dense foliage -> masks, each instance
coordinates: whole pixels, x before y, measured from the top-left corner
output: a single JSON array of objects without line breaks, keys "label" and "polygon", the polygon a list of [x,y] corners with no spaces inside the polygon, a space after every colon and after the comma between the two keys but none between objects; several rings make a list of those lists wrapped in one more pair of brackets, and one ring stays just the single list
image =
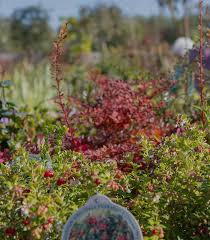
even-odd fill
[{"label": "dense foliage", "polygon": [[[51,70],[49,60],[43,59],[34,64],[31,53],[40,51],[43,55],[48,53],[50,37],[52,33],[48,25],[46,12],[40,8],[28,8],[14,12],[12,22],[6,23],[16,30],[11,32],[14,41],[19,41],[18,50],[23,51],[23,47],[32,58],[23,61],[11,69],[7,63],[0,64],[0,180],[0,239],[16,239],[20,240],[39,239],[60,239],[63,228],[68,218],[92,196],[96,193],[106,194],[113,201],[125,207],[136,217],[142,230],[145,240],[206,240],[210,238],[210,120],[209,61],[210,57],[209,44],[209,33],[204,37],[205,43],[199,48],[197,44],[186,56],[176,62],[168,44],[172,42],[180,31],[187,33],[189,29],[187,22],[183,25],[182,19],[176,19],[177,8],[181,2],[186,8],[189,1],[175,1],[159,1],[161,11],[168,7],[172,15],[172,20],[162,16],[149,18],[124,16],[120,8],[113,6],[99,5],[95,8],[83,7],[77,19],[72,17],[61,28],[58,37],[53,43],[53,51],[51,59]],[[2,43],[8,40],[9,36],[5,34],[5,39],[0,39]],[[14,49],[11,44],[7,43],[7,49]],[[185,15],[185,21],[190,21],[190,16]],[[203,52],[203,61],[199,60]],[[90,232],[89,227],[83,231]]]},{"label": "dense foliage", "polygon": [[[167,138],[160,144],[156,146],[144,137],[139,140],[139,146],[143,159],[149,167],[142,169],[141,161],[133,163],[131,156],[127,155],[127,162],[133,167],[128,173],[124,173],[118,169],[117,164],[113,161],[107,161],[103,163],[95,161],[91,162],[84,158],[83,154],[61,149],[63,135],[66,131],[64,127],[53,125],[47,129],[45,140],[40,142],[40,154],[32,155],[20,148],[8,161],[0,165],[1,173],[0,181],[1,185],[1,216],[1,239],[14,236],[19,239],[45,239],[48,235],[52,239],[59,239],[63,226],[67,219],[76,209],[84,204],[90,196],[97,192],[105,194],[129,209],[137,218],[144,232],[145,239],[177,239],[178,235],[182,239],[208,239],[209,207],[209,185],[210,177],[209,173],[210,163],[209,146],[206,141],[206,133],[197,126],[193,126],[185,119],[180,119],[176,134]],[[56,144],[52,152],[50,141],[51,133],[56,134]]]}]

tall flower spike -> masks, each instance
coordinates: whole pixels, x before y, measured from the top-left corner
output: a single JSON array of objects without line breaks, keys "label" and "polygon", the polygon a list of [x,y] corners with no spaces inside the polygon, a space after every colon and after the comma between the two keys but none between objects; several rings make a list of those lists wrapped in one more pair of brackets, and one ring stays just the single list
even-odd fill
[{"label": "tall flower spike", "polygon": [[53,48],[51,64],[52,70],[52,75],[55,81],[55,87],[57,92],[57,96],[55,100],[55,102],[59,107],[60,108],[63,115],[63,118],[64,122],[68,128],[68,132],[71,133],[72,133],[72,129],[69,118],[69,110],[65,103],[64,99],[64,95],[61,88],[61,83],[63,79],[62,70],[61,59],[63,52],[63,46],[64,42],[68,35],[68,22],[65,22],[61,28],[57,38],[54,42],[53,44]]}]

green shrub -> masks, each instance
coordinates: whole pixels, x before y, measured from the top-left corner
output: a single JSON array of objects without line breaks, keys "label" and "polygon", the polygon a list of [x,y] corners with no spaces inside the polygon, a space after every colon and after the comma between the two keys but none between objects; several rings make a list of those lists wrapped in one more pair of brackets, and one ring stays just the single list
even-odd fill
[{"label": "green shrub", "polygon": [[[141,170],[138,164],[132,163],[132,156],[127,156],[128,163],[132,164],[133,170],[129,173],[122,173],[114,161],[104,162],[92,162],[85,159],[82,154],[74,152],[62,150],[62,139],[66,128],[58,126],[49,127],[39,155],[31,155],[21,148],[14,155],[12,161],[0,165],[0,239],[59,239],[64,225],[68,217],[86,202],[88,198],[97,192],[107,195],[115,202],[124,206],[130,210],[138,220],[147,240],[164,239],[207,239],[209,235],[209,222],[210,210],[209,205],[210,167],[209,146],[206,142],[206,133],[197,126],[189,124],[187,120],[182,119],[177,127],[177,133],[167,138],[160,145],[156,146],[143,137],[140,143],[144,160],[151,167]],[[50,149],[50,135],[52,131],[56,138],[56,148]]]},{"label": "green shrub", "polygon": [[177,239],[179,235],[180,239],[208,239],[210,231],[209,232],[210,208],[209,206],[210,202],[210,147],[206,141],[207,133],[201,130],[198,126],[192,125],[185,119],[181,119],[178,127],[177,133],[168,138],[155,150],[154,155],[157,162],[157,167],[154,169],[152,182],[154,186],[154,194],[159,197],[158,210],[161,217],[161,222],[164,226],[166,230],[166,239]]}]

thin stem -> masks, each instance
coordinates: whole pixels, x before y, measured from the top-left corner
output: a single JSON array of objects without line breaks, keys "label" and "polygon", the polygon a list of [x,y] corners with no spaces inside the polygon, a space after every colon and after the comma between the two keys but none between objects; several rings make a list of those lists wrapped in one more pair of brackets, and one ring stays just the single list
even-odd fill
[{"label": "thin stem", "polygon": [[203,110],[204,104],[204,92],[203,94],[204,89],[203,74],[203,10],[202,12],[203,6],[203,2],[204,1],[200,0],[200,31],[200,64],[199,68],[200,76],[199,80],[200,88],[200,102],[202,110],[201,111],[201,119],[203,124],[205,124],[205,115]]},{"label": "thin stem", "polygon": [[63,118],[65,123],[68,128],[69,133],[72,133],[73,129],[72,131],[71,124],[69,118],[69,111],[65,104],[64,97],[64,95],[61,89],[61,82],[63,79],[61,65],[61,58],[63,51],[63,43],[65,39],[67,36],[67,24],[69,23],[64,23],[64,24],[61,29],[58,37],[56,41],[55,40],[53,45],[54,47],[52,57],[52,70],[53,76],[55,80],[56,84],[57,96],[58,94],[56,102],[61,109],[61,111],[63,114]]}]

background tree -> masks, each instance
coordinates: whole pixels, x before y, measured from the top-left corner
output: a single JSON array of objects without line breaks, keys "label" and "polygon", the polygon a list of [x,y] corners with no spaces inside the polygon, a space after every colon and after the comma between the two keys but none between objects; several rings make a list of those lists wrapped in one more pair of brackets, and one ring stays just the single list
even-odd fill
[{"label": "background tree", "polygon": [[89,32],[94,40],[94,45],[93,47],[98,50],[99,49],[103,48],[105,46],[115,46],[121,44],[124,40],[126,38],[124,28],[124,20],[122,12],[122,10],[116,6],[99,5],[94,8],[84,7],[81,8],[80,13],[80,23],[82,28],[83,26],[84,31],[88,33]]},{"label": "background tree", "polygon": [[46,11],[40,7],[35,6],[32,6],[21,9],[15,10],[11,17],[11,25],[10,30],[11,40],[16,48],[21,51],[26,51],[29,53],[37,52],[42,52],[46,53],[49,48],[50,44],[50,40],[52,33],[48,23],[48,15]]},{"label": "background tree", "polygon": [[11,48],[10,40],[10,36],[8,31],[5,31],[5,29],[9,29],[10,25],[10,19],[5,18],[1,17],[0,18],[0,32],[5,34],[0,34],[0,51],[2,52],[6,51]]},{"label": "background tree", "polygon": [[182,3],[183,14],[183,18],[184,22],[183,26],[184,30],[184,33],[186,37],[189,37],[190,33],[190,24],[189,17],[190,13],[189,11],[189,7],[191,0],[158,0],[158,2],[160,9],[160,13],[162,14],[164,10],[164,9],[168,8],[171,14],[173,21],[176,22],[176,15],[178,11],[180,3],[181,5]]},{"label": "background tree", "polygon": [[92,50],[92,38],[90,33],[84,31],[83,25],[82,25],[78,19],[74,17],[67,18],[69,30],[70,34],[69,33],[68,38],[66,41],[65,48],[67,56],[64,56],[68,59],[70,56],[70,59],[74,61],[75,59],[76,58],[82,54],[90,53]]}]

